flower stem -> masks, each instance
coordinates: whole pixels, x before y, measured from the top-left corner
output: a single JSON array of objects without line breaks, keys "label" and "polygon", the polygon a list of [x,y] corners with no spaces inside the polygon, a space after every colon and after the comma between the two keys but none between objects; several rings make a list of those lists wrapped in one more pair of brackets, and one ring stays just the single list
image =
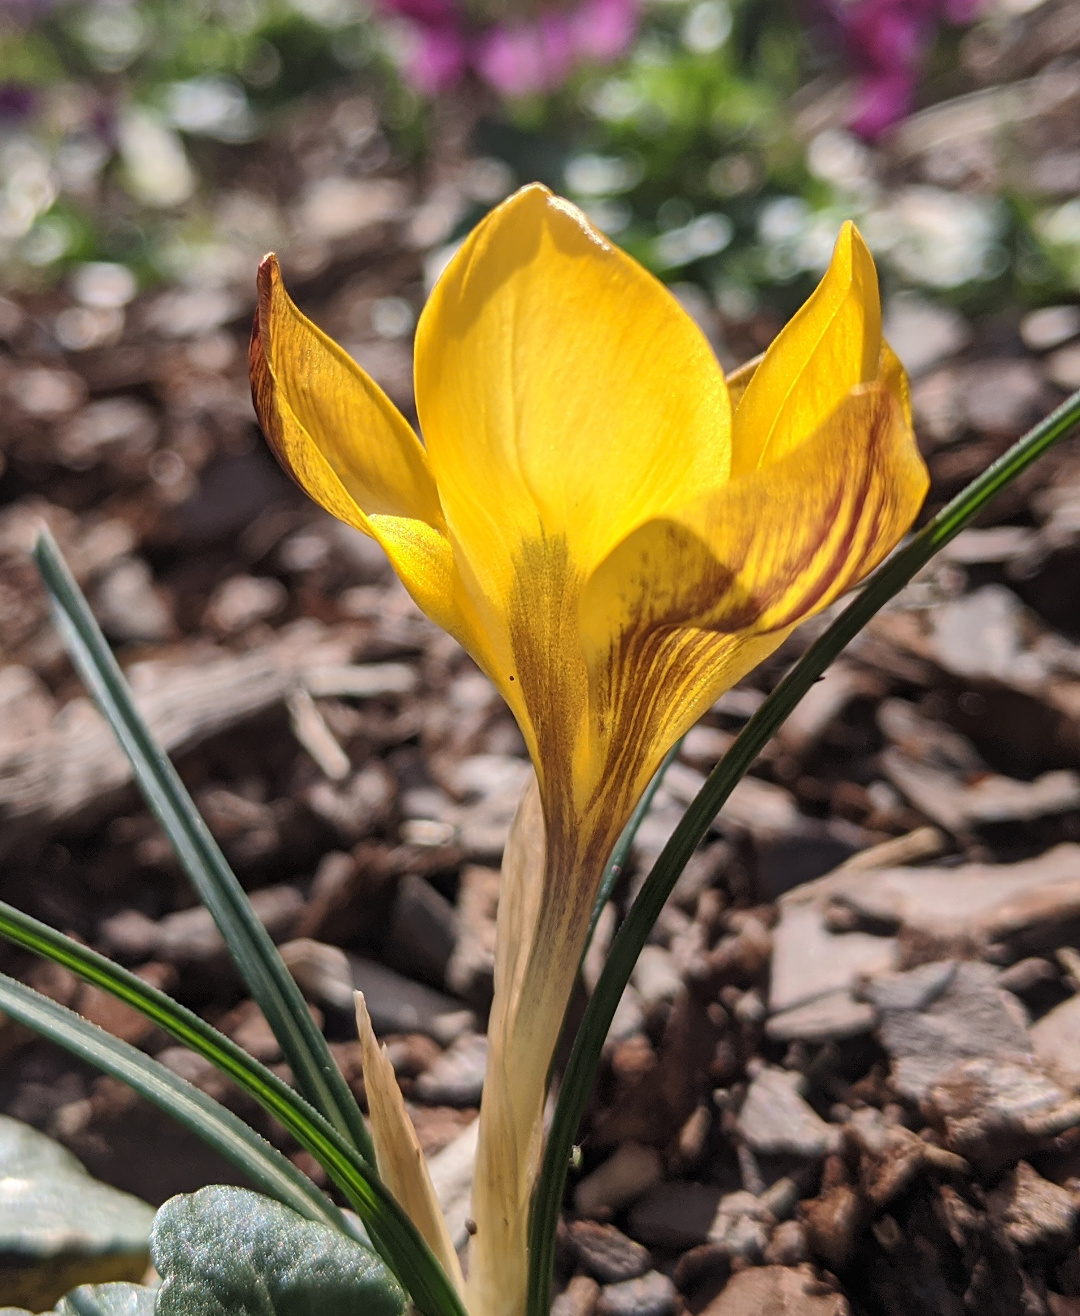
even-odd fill
[{"label": "flower stem", "polygon": [[682,741],[681,737],[667,753],[637,804],[612,853],[604,872],[591,917],[585,947],[587,951],[604,907],[610,899],[624,867],[638,830],[651,805],[669,767],[681,749]]},{"label": "flower stem", "polygon": [[876,572],[865,587],[802,656],[748,723],[706,781],[665,846],[620,929],[579,1028],[559,1094],[532,1207],[530,1223],[528,1316],[549,1316],[556,1231],[573,1144],[596,1076],[601,1050],[621,995],[649,934],[681,872],[735,786],[789,714],[829,664],[887,602],[894,597],[937,552],[975,518],[993,498],[1080,421],[1080,394],[1078,390],[963,490]]}]

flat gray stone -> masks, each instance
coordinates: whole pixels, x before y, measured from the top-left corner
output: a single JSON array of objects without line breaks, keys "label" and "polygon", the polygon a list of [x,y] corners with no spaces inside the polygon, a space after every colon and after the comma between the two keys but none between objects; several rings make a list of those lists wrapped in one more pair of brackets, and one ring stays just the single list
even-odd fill
[{"label": "flat gray stone", "polygon": [[847,989],[839,989],[807,1003],[773,1014],[766,1023],[766,1034],[772,1041],[791,1041],[800,1040],[812,1043],[823,1043],[852,1037],[872,1031],[877,1021],[877,1011],[868,1003],[855,1000]]},{"label": "flat gray stone", "polygon": [[631,1204],[659,1183],[664,1172],[660,1154],[655,1148],[632,1142],[627,1142],[620,1145],[612,1155],[577,1185],[574,1195],[575,1210],[582,1216],[593,1216],[602,1211],[618,1211]]},{"label": "flat gray stone", "polygon": [[628,1227],[631,1235],[647,1246],[684,1250],[707,1241],[717,1212],[721,1196],[720,1189],[693,1182],[680,1180],[658,1184],[636,1203],[630,1214]]},{"label": "flat gray stone", "polygon": [[991,1056],[971,1059],[952,1068],[928,1090],[925,1109],[945,1133],[947,1146],[992,1172],[1003,1167],[1015,1153],[1016,1138],[1040,1140],[1056,1136],[1080,1125],[1080,1101],[1054,1081],[1033,1057],[1017,1058]]},{"label": "flat gray stone", "polygon": [[1080,995],[1076,995],[1059,1004],[1031,1026],[1029,1033],[1034,1053],[1052,1075],[1075,1090],[1080,1090]]},{"label": "flat gray stone", "polygon": [[879,758],[889,779],[913,805],[942,827],[954,833],[962,831],[971,826],[1006,821],[1025,821],[1069,811],[1080,805],[1080,774],[1068,769],[1048,771],[1031,781],[1022,781],[989,772],[970,784],[952,774],[914,761],[898,750],[888,748]]},{"label": "flat gray stone", "polygon": [[486,1011],[491,1004],[493,989],[495,934],[500,875],[499,870],[476,865],[466,865],[462,871],[456,905],[456,942],[446,970],[445,981],[448,989],[479,1010]]},{"label": "flat gray stone", "polygon": [[862,988],[862,995],[882,1011],[895,1012],[922,1011],[938,1000],[956,977],[957,963],[951,959],[918,966],[907,972],[883,975],[866,983]]},{"label": "flat gray stone", "polygon": [[[134,960],[143,960],[151,957],[180,965],[194,965],[225,957],[225,943],[208,909],[200,905],[170,914],[155,922],[137,911],[126,910],[103,921],[99,932],[109,950]],[[249,897],[254,912],[276,941],[289,934],[304,907],[303,897],[296,887],[284,884],[260,889]]]},{"label": "flat gray stone", "polygon": [[443,1030],[440,1021],[460,1013],[464,1007],[461,1001],[416,982],[378,962],[361,957],[348,955],[339,948],[302,937],[279,948],[287,967],[307,995],[318,1003],[352,1015],[354,989],[363,992],[376,1034],[421,1032],[439,1039]]},{"label": "flat gray stone", "polygon": [[780,920],[774,930],[768,1005],[771,1013],[775,1014],[813,1001],[840,990],[848,990],[858,979],[890,971],[898,964],[897,942],[892,938],[875,936],[859,932],[834,934],[828,930],[821,904],[786,901],[781,904]]},{"label": "flat gray stone", "polygon": [[439,987],[443,984],[455,943],[457,932],[455,911],[449,901],[429,883],[415,874],[406,874],[400,881],[391,914],[386,946],[386,957],[405,973]]},{"label": "flat gray stone", "polygon": [[774,1216],[767,1201],[747,1191],[738,1191],[721,1196],[709,1232],[707,1241],[721,1248],[730,1258],[753,1262],[760,1260],[767,1245]]},{"label": "flat gray stone", "polygon": [[970,339],[971,331],[964,317],[952,308],[928,301],[917,294],[904,292],[893,296],[886,304],[883,329],[909,375],[915,377],[963,348]]},{"label": "flat gray stone", "polygon": [[994,940],[1013,935],[1033,925],[1073,918],[1080,910],[1080,846],[1068,843],[1056,846],[1039,857],[1013,864],[968,864],[957,867],[898,868],[856,873],[831,884],[829,896],[834,902],[870,921],[921,932],[940,938],[965,935],[974,939]]},{"label": "flat gray stone", "polygon": [[[938,662],[947,670],[969,678],[988,677],[1015,680],[1024,657],[1023,606],[1014,592],[999,584],[990,584],[941,604],[932,611],[931,648]],[[1037,668],[1032,674],[1036,681],[1045,674]]]},{"label": "flat gray stone", "polygon": [[736,1122],[737,1131],[752,1150],[763,1155],[789,1155],[811,1158],[819,1157],[838,1148],[842,1131],[825,1122],[802,1097],[804,1081],[800,1073],[765,1066],[752,1081]]},{"label": "flat gray stone", "polygon": [[926,1097],[932,1086],[965,1061],[988,1057],[1025,1060],[1032,1056],[1029,1036],[998,985],[996,971],[984,962],[946,962],[924,965],[905,973],[880,977],[867,986],[865,993],[882,1014],[877,1035],[891,1059],[893,1081],[900,1095],[916,1102]]},{"label": "flat gray stone", "polygon": [[631,981],[638,993],[647,1014],[651,1015],[656,1009],[670,1003],[682,989],[683,979],[671,952],[660,946],[646,945],[642,950],[633,971]]}]

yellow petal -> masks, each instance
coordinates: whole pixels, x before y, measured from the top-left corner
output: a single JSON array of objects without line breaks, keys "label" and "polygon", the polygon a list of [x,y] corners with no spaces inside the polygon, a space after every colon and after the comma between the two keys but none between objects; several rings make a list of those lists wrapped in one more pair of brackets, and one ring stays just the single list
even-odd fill
[{"label": "yellow petal", "polygon": [[764,356],[762,353],[747,361],[726,376],[726,380],[730,403],[733,413],[737,410],[743,396]]},{"label": "yellow petal", "polygon": [[387,1053],[377,1042],[362,992],[355,992],[356,1019],[362,1052],[362,1066],[379,1175],[417,1228],[460,1294],[464,1289],[464,1281],[459,1261],[432,1183],[426,1162]]},{"label": "yellow petal", "polygon": [[913,424],[909,381],[906,371],[896,354],[884,337],[881,343],[881,351],[878,377],[894,396],[900,405],[907,425],[910,429]]},{"label": "yellow petal", "polygon": [[312,499],[333,515],[378,540],[419,607],[469,648],[483,665],[493,665],[488,639],[463,588],[446,531],[438,494],[422,444],[389,399],[346,353],[300,312],[284,289],[276,257],[269,255],[259,268],[258,305],[250,346],[250,368],[254,406],[265,435],[282,466]]},{"label": "yellow petal", "polygon": [[284,289],[276,256],[265,258],[258,273],[258,311],[252,338],[251,369],[256,410],[271,445],[286,469],[314,499],[338,516],[366,530],[366,519],[378,515],[416,519],[440,528],[442,521],[439,498],[423,448],[406,421],[374,381],[335,343],[300,312]]},{"label": "yellow petal", "polygon": [[[665,750],[719,695],[777,646],[794,625],[830,603],[877,566],[913,522],[928,487],[927,474],[898,400],[887,386],[875,383],[854,390],[816,433],[777,462],[740,478],[675,517],[649,523],[627,538],[592,577],[581,601],[582,632],[590,655],[592,724],[596,780],[633,779],[638,790]],[[650,746],[640,766],[629,757],[631,744]]]},{"label": "yellow petal", "polygon": [[472,232],[439,280],[422,314],[416,337],[416,396],[421,428],[451,534],[469,559],[481,589],[493,596],[504,596],[523,543],[564,541],[571,563],[592,566],[634,526],[725,480],[729,464],[729,410],[723,376],[703,335],[665,287],[591,226],[577,208],[533,184],[498,206]]},{"label": "yellow petal", "polygon": [[872,257],[853,224],[847,222],[840,232],[830,266],[814,293],[779,334],[764,355],[735,410],[732,425],[732,478],[777,461],[812,434],[855,386],[878,379],[881,344],[881,316],[876,272]]}]

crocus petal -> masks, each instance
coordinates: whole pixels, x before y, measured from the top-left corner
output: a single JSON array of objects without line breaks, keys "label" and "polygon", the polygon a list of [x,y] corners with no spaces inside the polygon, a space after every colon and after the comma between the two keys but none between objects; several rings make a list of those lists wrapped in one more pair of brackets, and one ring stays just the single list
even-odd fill
[{"label": "crocus petal", "polygon": [[[597,781],[634,777],[633,793],[638,792],[667,748],[715,699],[777,646],[794,625],[826,606],[875,568],[910,526],[924,498],[929,481],[899,400],[884,383],[856,388],[812,436],[779,461],[735,480],[674,517],[652,522],[630,535],[593,575],[581,599],[581,626],[590,655],[592,724],[612,748]],[[649,745],[640,763],[630,762],[626,745]]]},{"label": "crocus petal", "polygon": [[[442,523],[439,497],[423,449],[406,421],[374,381],[335,343],[302,314],[284,289],[277,258],[270,254],[260,266],[258,281],[259,308],[252,343],[255,406],[278,459],[316,501],[323,503],[344,491],[364,517],[380,514],[423,520],[436,527]],[[336,481],[328,489],[317,484],[322,465],[328,466]],[[311,461],[316,453],[323,462]]]},{"label": "crocus petal", "polygon": [[762,353],[746,362],[727,375],[726,379],[730,402],[733,412],[738,408],[743,396],[764,356]]},{"label": "crocus petal", "polygon": [[377,1043],[363,994],[357,991],[354,995],[357,1025],[362,1054],[362,1066],[372,1135],[379,1174],[427,1243],[460,1294],[464,1289],[464,1281],[459,1261],[413,1125],[408,1113],[392,1064],[385,1050]]},{"label": "crocus petal", "polygon": [[887,341],[882,339],[878,378],[893,395],[899,404],[909,429],[913,428],[913,422],[909,381],[906,371],[896,354]]},{"label": "crocus petal", "polygon": [[723,375],[697,326],[662,285],[592,227],[577,208],[532,184],[496,208],[471,234],[439,280],[419,321],[416,343],[416,393],[419,418],[447,524],[487,593],[505,597],[523,544],[562,541],[573,567],[591,568],[634,526],[726,479],[729,462],[729,411]]},{"label": "crocus petal", "polygon": [[313,500],[335,516],[378,540],[418,605],[469,648],[482,664],[491,662],[489,647],[460,585],[435,486],[423,448],[405,420],[381,390],[344,351],[301,314],[283,287],[277,260],[271,255],[260,265],[258,310],[252,332],[250,359],[253,401],[261,426],[280,463]]},{"label": "crocus petal", "polygon": [[855,386],[878,378],[881,335],[881,318],[877,279],[872,257],[854,226],[848,221],[841,230],[829,268],[814,293],[770,345],[736,409],[732,424],[732,476],[740,475],[777,460],[810,436]]},{"label": "crocus petal", "polygon": [[526,1227],[529,1201],[542,1150],[542,1118],[548,1062],[559,1032],[573,971],[551,958],[557,949],[539,938],[546,866],[545,825],[535,779],[525,789],[504,850],[496,937],[495,990],[488,1032],[489,1041],[472,1202],[477,1229],[469,1250],[468,1307],[473,1316],[508,1316],[521,1310],[527,1279]]}]

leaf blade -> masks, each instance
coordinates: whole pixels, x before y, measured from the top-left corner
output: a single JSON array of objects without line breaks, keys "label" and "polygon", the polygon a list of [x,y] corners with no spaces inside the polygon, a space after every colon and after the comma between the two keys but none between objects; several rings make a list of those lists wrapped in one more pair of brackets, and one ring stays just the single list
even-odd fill
[{"label": "leaf blade", "polygon": [[66,1008],[5,974],[0,974],[0,1009],[11,1018],[128,1085],[206,1141],[260,1186],[260,1190],[307,1217],[348,1233],[349,1229],[340,1212],[296,1167],[239,1118],[185,1080]]},{"label": "leaf blade", "polygon": [[129,686],[88,605],[48,529],[43,529],[32,552],[51,599],[58,626],[73,662],[131,764],[134,778],[150,809],[164,829],[182,867],[214,919],[243,978],[266,1017],[305,1096],[374,1164],[374,1150],[363,1117],[305,1004],[303,997],[175,770],[137,710]]},{"label": "leaf blade", "polygon": [[464,1316],[453,1288],[412,1223],[372,1169],[326,1119],[275,1074],[193,1012],[127,970],[28,915],[0,901],[0,936],[58,963],[140,1011],[185,1046],[209,1060],[283,1124],[297,1140],[321,1164],[364,1221],[377,1248],[424,1312]]}]

